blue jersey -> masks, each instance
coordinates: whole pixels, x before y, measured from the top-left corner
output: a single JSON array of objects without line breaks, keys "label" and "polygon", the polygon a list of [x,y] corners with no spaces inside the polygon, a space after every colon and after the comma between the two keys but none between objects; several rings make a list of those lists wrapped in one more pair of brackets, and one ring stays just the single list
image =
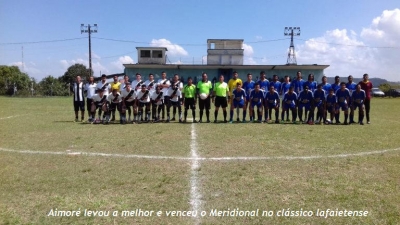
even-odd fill
[{"label": "blue jersey", "polygon": [[332,86],[330,87],[334,89],[334,93],[335,92],[341,88],[340,82],[339,84],[333,83],[335,84],[330,85]]},{"label": "blue jersey", "polygon": [[325,101],[325,91],[323,90],[319,91],[318,89],[314,91],[314,100],[316,103],[320,103],[324,101]]},{"label": "blue jersey", "polygon": [[352,94],[352,102],[354,102],[359,104],[363,104],[366,97],[365,91],[364,90],[360,90],[360,92],[354,91]]},{"label": "blue jersey", "polygon": [[302,91],[303,91],[304,80],[301,79],[299,80],[296,79],[292,81],[292,85],[294,86],[294,91],[298,94]]},{"label": "blue jersey", "polygon": [[283,96],[286,92],[288,92],[291,85],[291,83],[289,82],[287,83],[285,82],[281,84],[281,89],[280,91]]},{"label": "blue jersey", "polygon": [[340,89],[336,91],[337,102],[340,103],[348,103],[347,99],[348,100],[350,100],[350,93],[348,89],[346,88],[347,89],[343,90]]},{"label": "blue jersey", "polygon": [[246,94],[244,89],[242,89],[239,91],[236,89],[234,89],[232,93],[235,100],[238,101],[242,100],[246,98]]},{"label": "blue jersey", "polygon": [[307,81],[303,84],[308,86],[310,91],[314,92],[317,88],[317,82],[315,81]]},{"label": "blue jersey", "polygon": [[276,82],[272,81],[271,83],[270,81],[270,87],[273,86],[274,86],[275,91],[279,92],[281,88],[281,82],[277,81]]},{"label": "blue jersey", "polygon": [[263,91],[259,90],[257,93],[256,90],[252,90],[250,96],[251,101],[255,103],[261,103],[264,98],[264,94]]},{"label": "blue jersey", "polygon": [[269,86],[269,82],[268,79],[266,79],[263,81],[259,80],[258,82],[260,85],[260,89],[264,90],[268,90]]},{"label": "blue jersey", "polygon": [[313,98],[313,93],[309,90],[303,90],[298,96],[298,101],[303,104],[308,104],[312,102]]},{"label": "blue jersey", "polygon": [[322,88],[325,92],[327,96],[328,95],[331,88],[332,88],[331,84],[327,83],[322,85]]},{"label": "blue jersey", "polygon": [[346,83],[346,87],[350,92],[351,95],[356,89],[357,84],[353,82],[351,83]]},{"label": "blue jersey", "polygon": [[335,94],[331,95],[328,94],[326,97],[326,102],[328,107],[331,106],[332,106],[336,103],[337,103],[336,95]]},{"label": "blue jersey", "polygon": [[287,93],[285,93],[283,100],[284,103],[289,104],[294,104],[294,106],[297,99],[297,95],[294,91],[291,95],[288,91]]},{"label": "blue jersey", "polygon": [[244,82],[242,87],[245,91],[247,96],[250,96],[250,92],[254,89],[255,83],[254,81],[249,81],[251,82],[245,81],[247,82]]},{"label": "blue jersey", "polygon": [[268,103],[274,104],[279,103],[279,95],[277,91],[275,91],[271,94],[272,93],[268,91],[265,95],[265,100],[269,102]]}]

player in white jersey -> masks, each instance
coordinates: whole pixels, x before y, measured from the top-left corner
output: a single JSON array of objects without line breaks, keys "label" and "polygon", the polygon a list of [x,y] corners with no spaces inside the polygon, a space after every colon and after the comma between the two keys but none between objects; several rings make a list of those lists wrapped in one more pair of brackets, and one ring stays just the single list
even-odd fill
[{"label": "player in white jersey", "polygon": [[[171,93],[177,88],[179,89],[179,93],[178,100],[179,104],[175,106],[173,106],[173,110],[172,117],[171,121],[175,121],[176,110],[178,107],[178,112],[180,116],[181,114],[181,101],[182,97],[181,95],[183,87],[183,83],[180,81],[179,76],[178,74],[175,74],[173,78],[173,80],[170,87],[169,86],[168,94],[166,94],[170,96],[170,99],[172,99]],[[171,108],[172,104],[170,101],[170,106]],[[169,110],[166,111],[169,112]]]},{"label": "player in white jersey", "polygon": [[163,93],[161,90],[162,89],[161,86],[156,86],[156,91],[151,94],[152,113],[154,123],[155,122],[159,122],[160,120],[160,113],[163,108],[164,104],[164,100]]},{"label": "player in white jersey", "polygon": [[163,92],[164,96],[164,103],[162,109],[162,120],[164,120],[165,116],[165,108],[167,108],[167,111],[169,115],[169,104],[170,98],[168,94],[168,90],[171,84],[169,80],[167,78],[166,72],[163,71],[161,74],[162,78],[158,80],[157,85],[158,87],[159,85],[162,89],[161,91]]},{"label": "player in white jersey", "polygon": [[136,79],[131,83],[131,87],[137,92],[141,90],[141,86],[145,83],[144,82],[141,78],[141,74],[140,73],[136,73]]},{"label": "player in white jersey", "polygon": [[105,95],[109,95],[109,94],[111,91],[111,87],[110,83],[106,82],[107,78],[105,74],[104,73],[101,77],[101,82],[97,83],[96,89],[97,87],[97,89],[101,89],[103,90]]},{"label": "player in white jersey", "polygon": [[113,89],[111,94],[107,97],[107,99],[110,104],[109,110],[107,115],[106,116],[106,120],[107,118],[110,122],[109,116],[110,118],[110,114],[112,114],[112,118],[111,121],[115,121],[115,114],[116,110],[118,110],[120,114],[120,122],[122,125],[121,108],[122,97],[121,95],[118,91],[120,90],[118,89]]},{"label": "player in white jersey", "polygon": [[143,108],[145,108],[146,114],[145,122],[149,122],[150,116],[150,92],[147,88],[145,84],[143,84],[140,91],[137,92],[138,110],[138,117],[137,119],[138,123],[141,123],[143,114]]},{"label": "player in white jersey", "polygon": [[[90,110],[92,117],[93,118],[92,123],[96,122],[97,123],[101,122],[101,117],[102,111],[108,111],[108,106],[107,95],[103,94],[105,93],[105,90],[101,89],[97,89],[97,94],[93,95],[92,100],[93,100],[91,104],[91,110]],[[98,118],[97,120],[93,119],[95,118],[96,109],[98,109]],[[103,115],[103,122],[105,122],[105,112]]]},{"label": "player in white jersey", "polygon": [[122,119],[126,121],[126,110],[128,110],[128,122],[132,122],[131,119],[131,110],[134,105],[136,105],[136,94],[135,90],[132,89],[131,86],[130,82],[125,82],[126,88],[122,90],[122,94],[121,92],[122,97],[122,101],[121,112],[124,118]]},{"label": "player in white jersey", "polygon": [[124,75],[124,76],[123,80],[120,80],[121,85],[120,86],[120,94],[126,87],[126,83],[130,82],[129,81],[129,77],[128,75]]},{"label": "player in white jersey", "polygon": [[88,115],[89,119],[88,122],[92,122],[92,121],[94,118],[90,112],[91,110],[91,104],[93,100],[92,99],[95,94],[97,85],[98,84],[94,83],[94,77],[92,76],[90,76],[89,81],[89,83],[86,83],[84,91],[86,92],[87,98],[87,102],[86,100],[87,106]]},{"label": "player in white jersey", "polygon": [[[149,91],[150,92],[150,96],[151,96],[153,92],[154,93],[156,89],[157,83],[154,79],[154,76],[151,72],[149,75],[149,79],[144,82],[144,83]],[[153,119],[155,115],[153,113],[152,117]],[[152,104],[150,104],[150,107],[152,107]],[[152,112],[152,109],[151,110]]]},{"label": "player in white jersey", "polygon": [[84,102],[84,85],[82,81],[80,76],[77,76],[76,78],[76,82],[75,82],[73,87],[74,99],[74,104],[75,118],[75,122],[78,122],[78,112],[80,109],[81,113],[81,122],[85,121],[84,120],[84,109],[85,111]]},{"label": "player in white jersey", "polygon": [[[179,83],[175,82],[174,81],[174,85],[171,85],[168,95],[170,96],[170,104],[173,108],[173,117],[171,121],[173,121],[175,120],[176,109],[178,108],[178,112],[179,120],[180,124],[182,121],[182,114],[180,98],[182,91],[181,93],[181,89]],[[167,118],[167,122],[169,122],[170,121],[170,117],[169,112],[168,110]],[[175,75],[174,80],[175,78],[178,75]]]}]

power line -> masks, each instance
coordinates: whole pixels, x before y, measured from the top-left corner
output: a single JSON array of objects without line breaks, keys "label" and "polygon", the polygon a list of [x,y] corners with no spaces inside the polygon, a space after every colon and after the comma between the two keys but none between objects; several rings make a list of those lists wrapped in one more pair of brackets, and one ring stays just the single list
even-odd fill
[{"label": "power line", "polygon": [[27,44],[31,44],[48,43],[59,42],[70,41],[82,39],[87,39],[83,37],[79,37],[81,38],[77,38],[61,39],[56,40],[40,41],[24,42],[14,42],[4,43],[0,43],[0,45],[16,45]]},{"label": "power line", "polygon": [[310,39],[311,40],[305,40],[300,38],[296,38],[294,39],[305,41],[309,41],[319,43],[327,44],[331,45],[346,46],[356,47],[369,48],[375,48],[392,49],[400,49],[400,47],[388,46],[370,46],[362,45],[348,44],[344,44],[328,42],[318,41]]}]

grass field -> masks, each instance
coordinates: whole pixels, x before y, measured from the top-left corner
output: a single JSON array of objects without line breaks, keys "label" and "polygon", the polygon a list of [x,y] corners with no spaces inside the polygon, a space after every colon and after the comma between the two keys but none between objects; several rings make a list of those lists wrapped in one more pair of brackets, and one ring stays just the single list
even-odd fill
[{"label": "grass field", "polygon": [[[400,111],[400,99],[372,99],[371,124],[366,126],[255,124],[182,124],[176,123],[128,125],[97,125],[73,123],[72,98],[10,98],[0,97],[0,224],[400,224],[400,121],[398,115]],[[317,211],[329,210],[369,211],[367,216],[316,216]],[[312,211],[313,216],[277,216],[282,211]],[[51,209],[59,211],[60,215],[66,211],[80,211],[80,216],[50,216]],[[258,208],[259,214],[252,216],[227,216],[230,212],[247,211],[256,213]],[[171,211],[193,211],[198,217],[174,215]],[[154,211],[151,216],[135,216],[136,210]],[[225,216],[218,216],[214,210],[225,211]],[[88,210],[97,212],[96,216],[88,214]],[[262,216],[263,211],[274,215]],[[99,216],[107,211],[109,216]]]}]

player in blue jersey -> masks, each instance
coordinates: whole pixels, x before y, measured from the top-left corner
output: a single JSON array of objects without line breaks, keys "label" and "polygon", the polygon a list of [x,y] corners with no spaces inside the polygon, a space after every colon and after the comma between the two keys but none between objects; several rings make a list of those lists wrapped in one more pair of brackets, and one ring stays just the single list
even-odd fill
[{"label": "player in blue jersey", "polygon": [[260,74],[260,80],[259,78],[258,82],[260,85],[260,89],[264,91],[268,91],[269,87],[270,86],[269,81],[266,77],[266,75],[264,71],[261,71]]},{"label": "player in blue jersey", "polygon": [[[279,93],[282,97],[286,92],[288,92],[291,85],[291,84],[289,76],[285,76],[284,78],[284,82],[281,85],[281,90],[280,88]],[[286,111],[287,121],[291,121],[289,119],[289,111]],[[283,106],[283,102],[282,100],[282,104]]]},{"label": "player in blue jersey", "polygon": [[322,84],[321,82],[322,86],[322,88],[325,92],[327,96],[329,92],[332,87],[331,84],[327,83],[327,78],[328,77],[324,76],[322,78]]},{"label": "player in blue jersey", "polygon": [[274,86],[274,90],[278,92],[280,91],[281,87],[281,81],[280,83],[279,78],[276,74],[274,75],[273,76],[271,83],[270,81],[270,86]]},{"label": "player in blue jersey", "polygon": [[262,90],[260,88],[260,84],[258,83],[255,84],[255,89],[251,91],[250,96],[250,106],[251,116],[252,114],[254,119],[255,118],[254,113],[254,107],[257,106],[258,118],[258,122],[261,123],[262,123],[262,114],[263,102],[264,94]]},{"label": "player in blue jersey", "polygon": [[237,83],[237,87],[234,91],[233,89],[232,95],[233,99],[232,100],[233,107],[231,107],[230,114],[230,123],[233,123],[233,119],[234,109],[236,109],[237,115],[237,122],[240,122],[239,115],[239,109],[243,109],[243,122],[245,119],[245,112],[244,107],[245,105],[246,93],[244,89],[242,89],[241,83]]},{"label": "player in blue jersey", "polygon": [[[304,85],[304,90],[300,92],[300,93],[298,96],[298,116],[301,123],[309,123],[311,126],[313,123],[313,113],[311,112],[313,101],[313,93],[310,91],[308,86]],[[304,122],[302,117],[303,113],[303,107],[305,109],[305,113]],[[307,115],[308,111],[309,113],[308,118]]]},{"label": "player in blue jersey", "polygon": [[340,122],[339,120],[340,108],[343,112],[344,111],[345,116],[345,120],[344,125],[348,125],[348,121],[347,123],[348,117],[348,106],[350,102],[350,98],[351,98],[349,90],[346,88],[346,84],[347,83],[343,82],[340,84],[341,88],[336,91],[336,95],[338,104],[336,115],[336,123],[339,124]]},{"label": "player in blue jersey", "polygon": [[313,92],[317,89],[317,83],[314,79],[314,75],[313,74],[309,74],[308,76],[308,80],[303,84],[308,86],[310,91]]},{"label": "player in blue jersey", "polygon": [[275,91],[275,87],[272,85],[271,85],[268,92],[266,92],[264,100],[266,107],[267,105],[266,111],[268,111],[269,117],[266,118],[266,122],[268,123],[271,118],[272,120],[272,110],[275,110],[275,123],[279,123],[279,113],[280,99],[279,95],[277,91]]},{"label": "player in blue jersey", "polygon": [[351,95],[356,89],[357,84],[354,82],[353,83],[353,79],[352,75],[349,75],[348,78],[348,83],[346,83],[346,87],[350,92]]},{"label": "player in blue jersey", "polygon": [[326,119],[324,115],[325,105],[325,92],[322,88],[322,84],[318,84],[317,87],[317,88],[314,92],[314,103],[312,111],[314,112],[316,107],[317,111],[317,114],[315,122],[316,124],[320,124],[322,120],[325,124],[326,120]]},{"label": "player in blue jersey", "polygon": [[334,90],[336,94],[336,91],[340,89],[341,87],[340,77],[339,76],[335,76],[335,84],[334,82],[331,86]]},{"label": "player in blue jersey", "polygon": [[[249,102],[250,96],[251,91],[254,89],[255,82],[252,79],[252,75],[253,74],[249,73],[247,75],[247,81],[245,81],[242,87],[245,91],[246,92],[245,107],[243,109],[243,122],[246,122],[246,113],[248,107],[250,111],[250,106]],[[250,120],[252,120],[253,119],[251,113],[250,114]]]},{"label": "player in blue jersey", "polygon": [[359,122],[357,122],[361,125],[364,125],[363,121],[364,113],[364,103],[366,96],[365,91],[361,89],[361,86],[357,84],[356,89],[352,94],[351,101],[350,124],[351,123],[355,123],[354,120],[354,109],[355,111],[358,107],[359,113]]},{"label": "player in blue jersey", "polygon": [[[336,113],[337,101],[336,95],[334,93],[334,89],[331,88],[329,91],[329,93],[326,97],[326,110],[324,114],[325,118],[326,124],[332,123],[333,122],[333,118]],[[331,113],[330,114],[330,119],[328,123],[328,120],[326,119],[327,115],[327,112]]]},{"label": "player in blue jersey", "polygon": [[282,108],[282,120],[283,122],[284,112],[290,110],[292,111],[292,122],[295,123],[296,123],[297,112],[296,109],[297,95],[294,91],[294,86],[290,86],[289,91],[284,94]]},{"label": "player in blue jersey", "polygon": [[297,95],[303,90],[304,84],[305,81],[302,79],[302,75],[300,71],[298,71],[296,75],[296,79],[293,80],[291,84],[293,87],[294,85],[294,91],[295,91]]}]

